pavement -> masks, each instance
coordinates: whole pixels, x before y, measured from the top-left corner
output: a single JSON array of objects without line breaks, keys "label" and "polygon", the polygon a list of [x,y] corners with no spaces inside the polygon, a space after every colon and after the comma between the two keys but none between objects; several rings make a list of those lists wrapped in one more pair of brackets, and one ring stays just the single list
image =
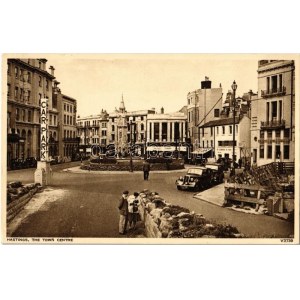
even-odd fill
[{"label": "pavement", "polygon": [[208,202],[222,207],[224,204],[224,184],[220,184],[218,185],[213,187],[207,190],[201,191],[201,192],[194,195],[194,198]]}]

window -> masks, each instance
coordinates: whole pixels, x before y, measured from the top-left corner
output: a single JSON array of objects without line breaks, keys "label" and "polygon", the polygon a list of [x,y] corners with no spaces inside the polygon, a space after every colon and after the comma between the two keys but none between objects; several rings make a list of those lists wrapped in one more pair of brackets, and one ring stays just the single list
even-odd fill
[{"label": "window", "polygon": [[64,124],[66,124],[66,115],[64,115]]},{"label": "window", "polygon": [[290,129],[284,129],[284,138],[289,138],[290,136]]},{"label": "window", "polygon": [[41,70],[41,61],[39,61],[39,67]]},{"label": "window", "polygon": [[264,131],[260,131],[260,139],[264,139]]},{"label": "window", "polygon": [[213,135],[213,127],[210,127],[210,133],[212,137]]},{"label": "window", "polygon": [[11,65],[9,62],[7,65],[7,74],[10,75],[11,71],[10,72],[11,66]]},{"label": "window", "polygon": [[101,134],[102,136],[106,136],[106,130],[102,130]]},{"label": "window", "polygon": [[106,128],[107,124],[106,126],[106,123],[102,123],[102,128]]},{"label": "window", "polygon": [[218,109],[214,109],[214,117],[219,117],[220,115],[220,110]]},{"label": "window", "polygon": [[69,112],[69,105],[67,105],[67,112]]},{"label": "window", "polygon": [[267,133],[267,137],[268,139],[272,139],[272,131],[268,130]]},{"label": "window", "polygon": [[272,145],[268,145],[267,148],[267,157],[268,159],[272,159]]},{"label": "window", "polygon": [[281,88],[283,87],[282,84],[282,74],[280,74],[279,77],[279,90],[281,93],[283,89]]},{"label": "window", "polygon": [[31,122],[32,120],[31,115],[31,111],[29,109],[28,114],[28,122]]},{"label": "window", "polygon": [[50,81],[46,80],[46,89],[49,90],[49,82]]},{"label": "window", "polygon": [[66,111],[66,104],[64,104],[64,111]]},{"label": "window", "polygon": [[282,118],[282,100],[280,100],[279,103],[279,119],[281,122]]},{"label": "window", "polygon": [[141,141],[145,140],[144,139],[144,135],[145,134],[141,133]]},{"label": "window", "polygon": [[211,148],[213,148],[213,141],[211,139]]},{"label": "window", "polygon": [[18,100],[18,87],[15,87],[15,91],[14,96],[15,100]]},{"label": "window", "polygon": [[267,105],[266,110],[266,120],[269,121],[269,117],[270,103],[268,102],[265,104]]},{"label": "window", "polygon": [[229,126],[229,129],[231,135],[232,133],[232,126]]},{"label": "window", "polygon": [[70,116],[70,125],[74,124],[73,123],[72,116]]},{"label": "window", "polygon": [[67,115],[67,124],[69,124],[69,115]]},{"label": "window", "polygon": [[264,157],[264,146],[262,145],[260,145],[260,158],[263,159]]},{"label": "window", "polygon": [[280,159],[281,152],[280,149],[280,145],[276,145],[275,148],[275,159]]},{"label": "window", "polygon": [[141,121],[145,120],[144,119],[144,116],[141,116]]},{"label": "window", "polygon": [[27,82],[30,83],[31,83],[31,73],[29,72],[27,72],[28,76],[28,78]]},{"label": "window", "polygon": [[19,77],[21,81],[24,81],[23,73],[24,73],[23,69],[20,69],[20,77]]},{"label": "window", "polygon": [[39,76],[39,85],[41,88],[42,84],[42,78],[43,77]]},{"label": "window", "polygon": [[66,138],[66,130],[64,130],[64,138]]},{"label": "window", "polygon": [[284,145],[284,159],[289,159],[289,145]]},{"label": "window", "polygon": [[27,92],[28,102],[30,102],[31,92],[29,89]]},{"label": "window", "polygon": [[235,130],[236,133],[238,133],[238,125],[234,126],[236,127]]},{"label": "window", "polygon": [[49,124],[52,125],[52,115],[50,115]]},{"label": "window", "polygon": [[154,126],[154,141],[159,140],[159,123],[156,123],[155,121]]},{"label": "window", "polygon": [[23,88],[20,88],[20,93],[19,97],[20,95],[20,100],[24,100],[24,92]]},{"label": "window", "polygon": [[277,75],[273,76],[271,78],[271,85],[272,91],[273,93],[277,91]]},{"label": "window", "polygon": [[141,131],[145,130],[144,129],[144,124],[141,124]]},{"label": "window", "polygon": [[11,85],[9,84],[7,84],[7,97],[10,97],[11,90],[10,92],[11,88]]},{"label": "window", "polygon": [[70,105],[70,111],[72,114],[72,105]]},{"label": "window", "polygon": [[222,126],[222,133],[224,136],[225,132],[225,126]]},{"label": "window", "polygon": [[15,78],[18,79],[19,73],[19,71],[17,67],[15,67]]},{"label": "window", "polygon": [[25,122],[25,117],[26,113],[24,109],[22,111],[22,121]]},{"label": "window", "polygon": [[115,134],[111,134],[111,140],[114,141],[115,141]]},{"label": "window", "polygon": [[276,138],[280,138],[280,130],[276,130],[275,133]]},{"label": "window", "polygon": [[217,136],[219,133],[219,127],[218,126],[216,127],[217,131]]},{"label": "window", "polygon": [[167,124],[168,123],[164,122],[160,125],[162,126],[162,140],[165,141],[163,140],[167,141]]},{"label": "window", "polygon": [[277,118],[277,101],[273,101],[272,103],[271,101],[271,108],[272,120],[276,120]]},{"label": "window", "polygon": [[16,108],[16,120],[19,121],[19,116],[20,118],[19,114],[19,110],[20,109]]}]

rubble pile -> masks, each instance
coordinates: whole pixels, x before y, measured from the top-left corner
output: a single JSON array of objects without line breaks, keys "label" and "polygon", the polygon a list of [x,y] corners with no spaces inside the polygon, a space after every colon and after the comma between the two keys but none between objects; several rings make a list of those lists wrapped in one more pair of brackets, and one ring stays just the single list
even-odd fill
[{"label": "rubble pile", "polygon": [[32,183],[23,185],[20,181],[15,181],[7,184],[7,204],[8,204],[18,199],[22,196],[26,194],[32,190],[38,187],[40,187],[40,184],[38,183]]},{"label": "rubble pile", "polygon": [[232,238],[243,237],[236,228],[230,225],[224,225],[209,221],[201,214],[197,214],[186,208],[168,203],[160,197],[158,193],[145,190],[140,193],[142,205],[144,209],[144,215],[142,219],[144,219],[147,235],[151,237],[174,238]]},{"label": "rubble pile", "polygon": [[39,191],[42,187],[39,183],[24,184],[24,185],[19,181],[14,181],[16,182],[11,182],[7,184],[7,223],[9,223],[24,207],[29,201],[35,193]]}]

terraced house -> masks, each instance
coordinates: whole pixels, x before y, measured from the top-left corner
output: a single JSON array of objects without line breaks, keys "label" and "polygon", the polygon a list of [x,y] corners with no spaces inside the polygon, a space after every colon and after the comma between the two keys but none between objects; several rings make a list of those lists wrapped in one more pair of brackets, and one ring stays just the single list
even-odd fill
[{"label": "terraced house", "polygon": [[295,68],[294,61],[290,60],[260,60],[258,63],[258,95],[257,100],[252,101],[251,110],[251,142],[252,162],[261,165],[276,161],[285,162],[293,162],[295,158]]}]

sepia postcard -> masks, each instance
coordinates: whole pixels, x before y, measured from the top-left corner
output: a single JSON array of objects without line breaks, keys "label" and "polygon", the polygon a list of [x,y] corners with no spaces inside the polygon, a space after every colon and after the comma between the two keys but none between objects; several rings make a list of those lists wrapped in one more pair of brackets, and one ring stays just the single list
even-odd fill
[{"label": "sepia postcard", "polygon": [[2,114],[1,223],[2,243],[14,244],[299,244],[299,67],[300,56],[296,54],[3,54],[2,59]]}]

